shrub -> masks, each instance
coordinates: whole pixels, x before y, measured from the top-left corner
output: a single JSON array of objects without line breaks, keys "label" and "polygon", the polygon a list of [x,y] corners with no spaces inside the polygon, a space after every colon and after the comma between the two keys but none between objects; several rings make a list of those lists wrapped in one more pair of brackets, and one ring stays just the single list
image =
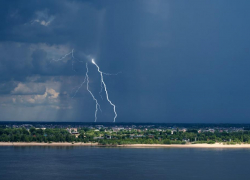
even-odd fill
[{"label": "shrub", "polygon": [[207,142],[209,143],[207,144],[215,144],[215,141],[211,140]]}]

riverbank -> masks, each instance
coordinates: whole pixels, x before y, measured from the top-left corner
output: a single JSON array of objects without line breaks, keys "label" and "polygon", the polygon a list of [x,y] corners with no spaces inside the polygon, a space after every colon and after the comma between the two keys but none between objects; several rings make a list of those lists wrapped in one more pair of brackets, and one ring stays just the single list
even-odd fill
[{"label": "riverbank", "polygon": [[61,142],[57,143],[59,142],[46,143],[30,142],[0,142],[0,146],[98,146],[98,143],[73,143],[65,142]]},{"label": "riverbank", "polygon": [[86,146],[105,147],[115,147],[134,148],[250,148],[250,144],[241,144],[229,145],[225,145],[221,143],[209,144],[183,144],[185,145],[177,144],[172,144],[168,145],[164,144],[129,144],[113,146],[109,145],[100,145],[97,143],[71,143],[67,142],[55,143],[57,142],[50,143],[46,143],[28,142],[0,142],[0,146]]},{"label": "riverbank", "polygon": [[139,144],[121,145],[118,146],[122,147],[126,147],[143,148],[156,148],[161,147],[165,148],[169,147],[176,148],[249,148],[250,150],[250,144],[241,144],[229,145],[225,145],[221,143],[216,143],[214,144],[183,144],[185,145],[177,144],[172,144],[168,145],[162,144]]}]

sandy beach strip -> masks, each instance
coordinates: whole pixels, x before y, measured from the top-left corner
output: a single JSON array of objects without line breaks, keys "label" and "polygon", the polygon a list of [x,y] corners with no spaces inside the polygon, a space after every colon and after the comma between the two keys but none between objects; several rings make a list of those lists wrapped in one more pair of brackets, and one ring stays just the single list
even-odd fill
[{"label": "sandy beach strip", "polygon": [[[128,144],[124,145],[110,146],[108,144],[107,147],[113,147],[132,148],[250,148],[250,144],[243,144],[229,145],[225,145],[221,143],[217,143],[213,144],[184,144],[186,145],[176,144],[167,145],[165,144]],[[62,142],[56,143],[58,142],[47,143],[27,142],[0,142],[0,146],[91,146],[106,147],[107,146],[100,145],[97,144],[99,143],[76,143]]]},{"label": "sandy beach strip", "polygon": [[161,144],[135,144],[123,145],[119,145],[119,147],[127,147],[132,148],[130,147],[137,148],[250,148],[250,144],[243,144],[229,145],[225,145],[221,143],[216,143],[214,144],[183,144],[185,145],[179,144],[173,144],[169,145]]}]

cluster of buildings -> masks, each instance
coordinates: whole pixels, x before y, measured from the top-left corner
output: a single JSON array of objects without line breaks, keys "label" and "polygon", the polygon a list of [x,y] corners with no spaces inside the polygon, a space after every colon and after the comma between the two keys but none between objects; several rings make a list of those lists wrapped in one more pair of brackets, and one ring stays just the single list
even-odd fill
[{"label": "cluster of buildings", "polygon": [[67,128],[66,130],[71,134],[76,136],[78,139],[78,136],[81,134],[79,133],[77,128]]},{"label": "cluster of buildings", "polygon": [[[185,132],[189,129],[197,130],[199,134],[200,133],[209,132],[214,133],[215,131],[220,132],[228,132],[226,133],[244,131],[244,127],[239,127],[235,125],[229,126],[227,125],[226,124],[224,128],[223,125],[216,126],[216,124],[210,126],[204,127],[204,125],[200,125],[201,127],[198,125],[194,124],[194,127],[193,127],[189,125],[187,127],[183,126],[184,127],[178,127],[178,124],[170,126],[167,124],[160,124],[162,125],[154,124],[123,124],[125,125],[109,124],[104,125],[96,124],[89,124],[91,125],[83,124],[78,124],[74,123],[70,124],[70,123],[66,124],[46,123],[32,123],[26,124],[14,123],[10,124],[10,123],[5,125],[6,127],[19,128],[24,128],[28,130],[32,127],[39,128],[39,129],[54,128],[59,128],[66,129],[68,132],[77,136],[79,135],[78,130],[79,129],[86,128],[91,129],[95,131],[114,132],[117,132],[125,130],[128,131],[132,131],[136,130],[137,132],[148,131],[148,130],[161,131],[170,130],[172,135],[173,134],[178,131],[181,132]],[[250,126],[248,124],[247,128],[249,129]]]}]

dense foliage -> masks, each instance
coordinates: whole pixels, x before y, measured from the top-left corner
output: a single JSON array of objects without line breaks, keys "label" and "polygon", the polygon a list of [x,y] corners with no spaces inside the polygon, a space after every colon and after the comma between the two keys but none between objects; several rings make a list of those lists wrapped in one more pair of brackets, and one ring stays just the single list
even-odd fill
[{"label": "dense foliage", "polygon": [[229,133],[225,132],[221,132],[215,131],[214,133],[210,132],[206,132],[200,133],[196,130],[189,130],[186,132],[172,132],[168,130],[159,131],[155,130],[146,130],[142,131],[132,130],[128,131],[126,130],[122,130],[114,133],[111,129],[107,130],[101,129],[99,131],[94,129],[84,128],[78,130],[79,133],[77,137],[64,129],[52,128],[54,129],[37,129],[33,127],[28,130],[24,128],[10,128],[0,127],[0,141],[3,142],[86,142],[97,142],[102,145],[110,145],[133,144],[185,144],[186,142],[195,143],[210,143],[221,142],[234,144],[237,143],[250,143],[250,131],[242,131]]}]

